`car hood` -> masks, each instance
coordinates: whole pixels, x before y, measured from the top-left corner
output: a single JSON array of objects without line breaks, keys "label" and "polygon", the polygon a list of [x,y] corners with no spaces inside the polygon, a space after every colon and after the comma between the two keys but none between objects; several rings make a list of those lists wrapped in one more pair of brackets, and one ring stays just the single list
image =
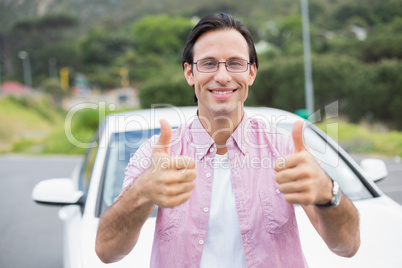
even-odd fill
[{"label": "car hood", "polygon": [[340,257],[331,252],[310,223],[306,215],[301,207],[297,206],[296,211],[302,246],[304,253],[310,268],[319,267],[340,267],[344,268],[349,267],[402,267],[402,260],[401,256],[402,250],[402,207],[386,196],[353,202],[359,211],[360,221],[361,245],[359,251],[351,258],[346,258]]}]

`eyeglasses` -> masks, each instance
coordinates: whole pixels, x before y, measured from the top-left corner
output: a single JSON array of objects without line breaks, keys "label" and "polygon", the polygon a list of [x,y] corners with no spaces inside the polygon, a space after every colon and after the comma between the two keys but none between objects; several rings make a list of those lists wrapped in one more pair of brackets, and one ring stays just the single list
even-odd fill
[{"label": "eyeglasses", "polygon": [[219,64],[224,63],[227,71],[229,72],[236,73],[246,72],[248,69],[248,65],[251,63],[244,59],[231,59],[224,62],[219,62],[218,60],[210,59],[201,59],[196,62],[192,63],[196,65],[196,67],[199,72],[207,73],[211,73],[216,72],[219,68]]}]

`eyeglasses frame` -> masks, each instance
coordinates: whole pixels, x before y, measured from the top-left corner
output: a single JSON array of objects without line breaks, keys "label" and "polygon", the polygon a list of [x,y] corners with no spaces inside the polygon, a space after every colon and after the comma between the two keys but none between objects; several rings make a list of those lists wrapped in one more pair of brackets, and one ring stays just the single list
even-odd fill
[{"label": "eyeglasses frame", "polygon": [[[199,71],[197,63],[200,61],[205,60],[207,59],[200,59],[191,64],[191,68],[194,68],[192,67],[195,63],[197,65],[196,68],[198,72],[205,73],[213,73],[219,70],[219,65],[223,63],[225,64],[225,68],[228,72],[233,73],[242,73],[247,72],[249,68],[248,66],[252,63],[244,59],[239,59],[242,60],[243,60],[247,62],[247,66],[246,70],[242,71],[235,72],[233,71],[228,70],[228,66],[226,65],[227,61],[217,61],[217,66],[216,70],[212,71],[204,72],[206,71]],[[192,71],[193,73],[193,70]]]}]

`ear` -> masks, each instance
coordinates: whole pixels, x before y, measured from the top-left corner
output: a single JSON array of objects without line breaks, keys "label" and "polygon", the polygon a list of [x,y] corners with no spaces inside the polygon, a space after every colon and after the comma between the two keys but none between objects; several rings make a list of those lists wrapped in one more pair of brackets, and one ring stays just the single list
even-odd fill
[{"label": "ear", "polygon": [[255,63],[254,63],[250,65],[250,69],[249,78],[248,85],[251,86],[253,84],[256,77],[257,72],[257,68]]},{"label": "ear", "polygon": [[192,64],[185,62],[184,65],[184,75],[187,81],[187,82],[190,86],[194,86],[194,79],[192,71]]}]

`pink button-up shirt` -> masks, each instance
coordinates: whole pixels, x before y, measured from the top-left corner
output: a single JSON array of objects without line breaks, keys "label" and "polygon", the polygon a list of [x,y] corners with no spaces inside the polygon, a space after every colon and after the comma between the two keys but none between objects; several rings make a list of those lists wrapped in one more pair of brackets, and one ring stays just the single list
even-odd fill
[{"label": "pink button-up shirt", "polygon": [[[293,153],[294,149],[292,138],[288,134],[279,133],[275,128],[245,116],[226,144],[229,156],[232,181],[241,235],[247,267],[307,267],[302,250],[294,210],[294,206],[286,202],[282,194],[277,192],[277,184],[274,178],[275,173],[273,166],[277,158]],[[212,183],[213,177],[213,158],[216,152],[216,146],[213,140],[203,127],[199,120],[196,116],[194,121],[187,125],[183,125],[173,131],[170,151],[170,155],[184,155],[193,157],[197,163],[196,167],[197,175],[195,181],[196,185],[189,200],[174,208],[159,208],[156,221],[156,226],[151,259],[151,267],[199,267],[208,228],[209,215],[208,211],[211,206]],[[142,145],[131,159],[126,169],[126,174],[123,188],[131,184],[149,165],[153,146],[159,137],[155,136]]]}]

